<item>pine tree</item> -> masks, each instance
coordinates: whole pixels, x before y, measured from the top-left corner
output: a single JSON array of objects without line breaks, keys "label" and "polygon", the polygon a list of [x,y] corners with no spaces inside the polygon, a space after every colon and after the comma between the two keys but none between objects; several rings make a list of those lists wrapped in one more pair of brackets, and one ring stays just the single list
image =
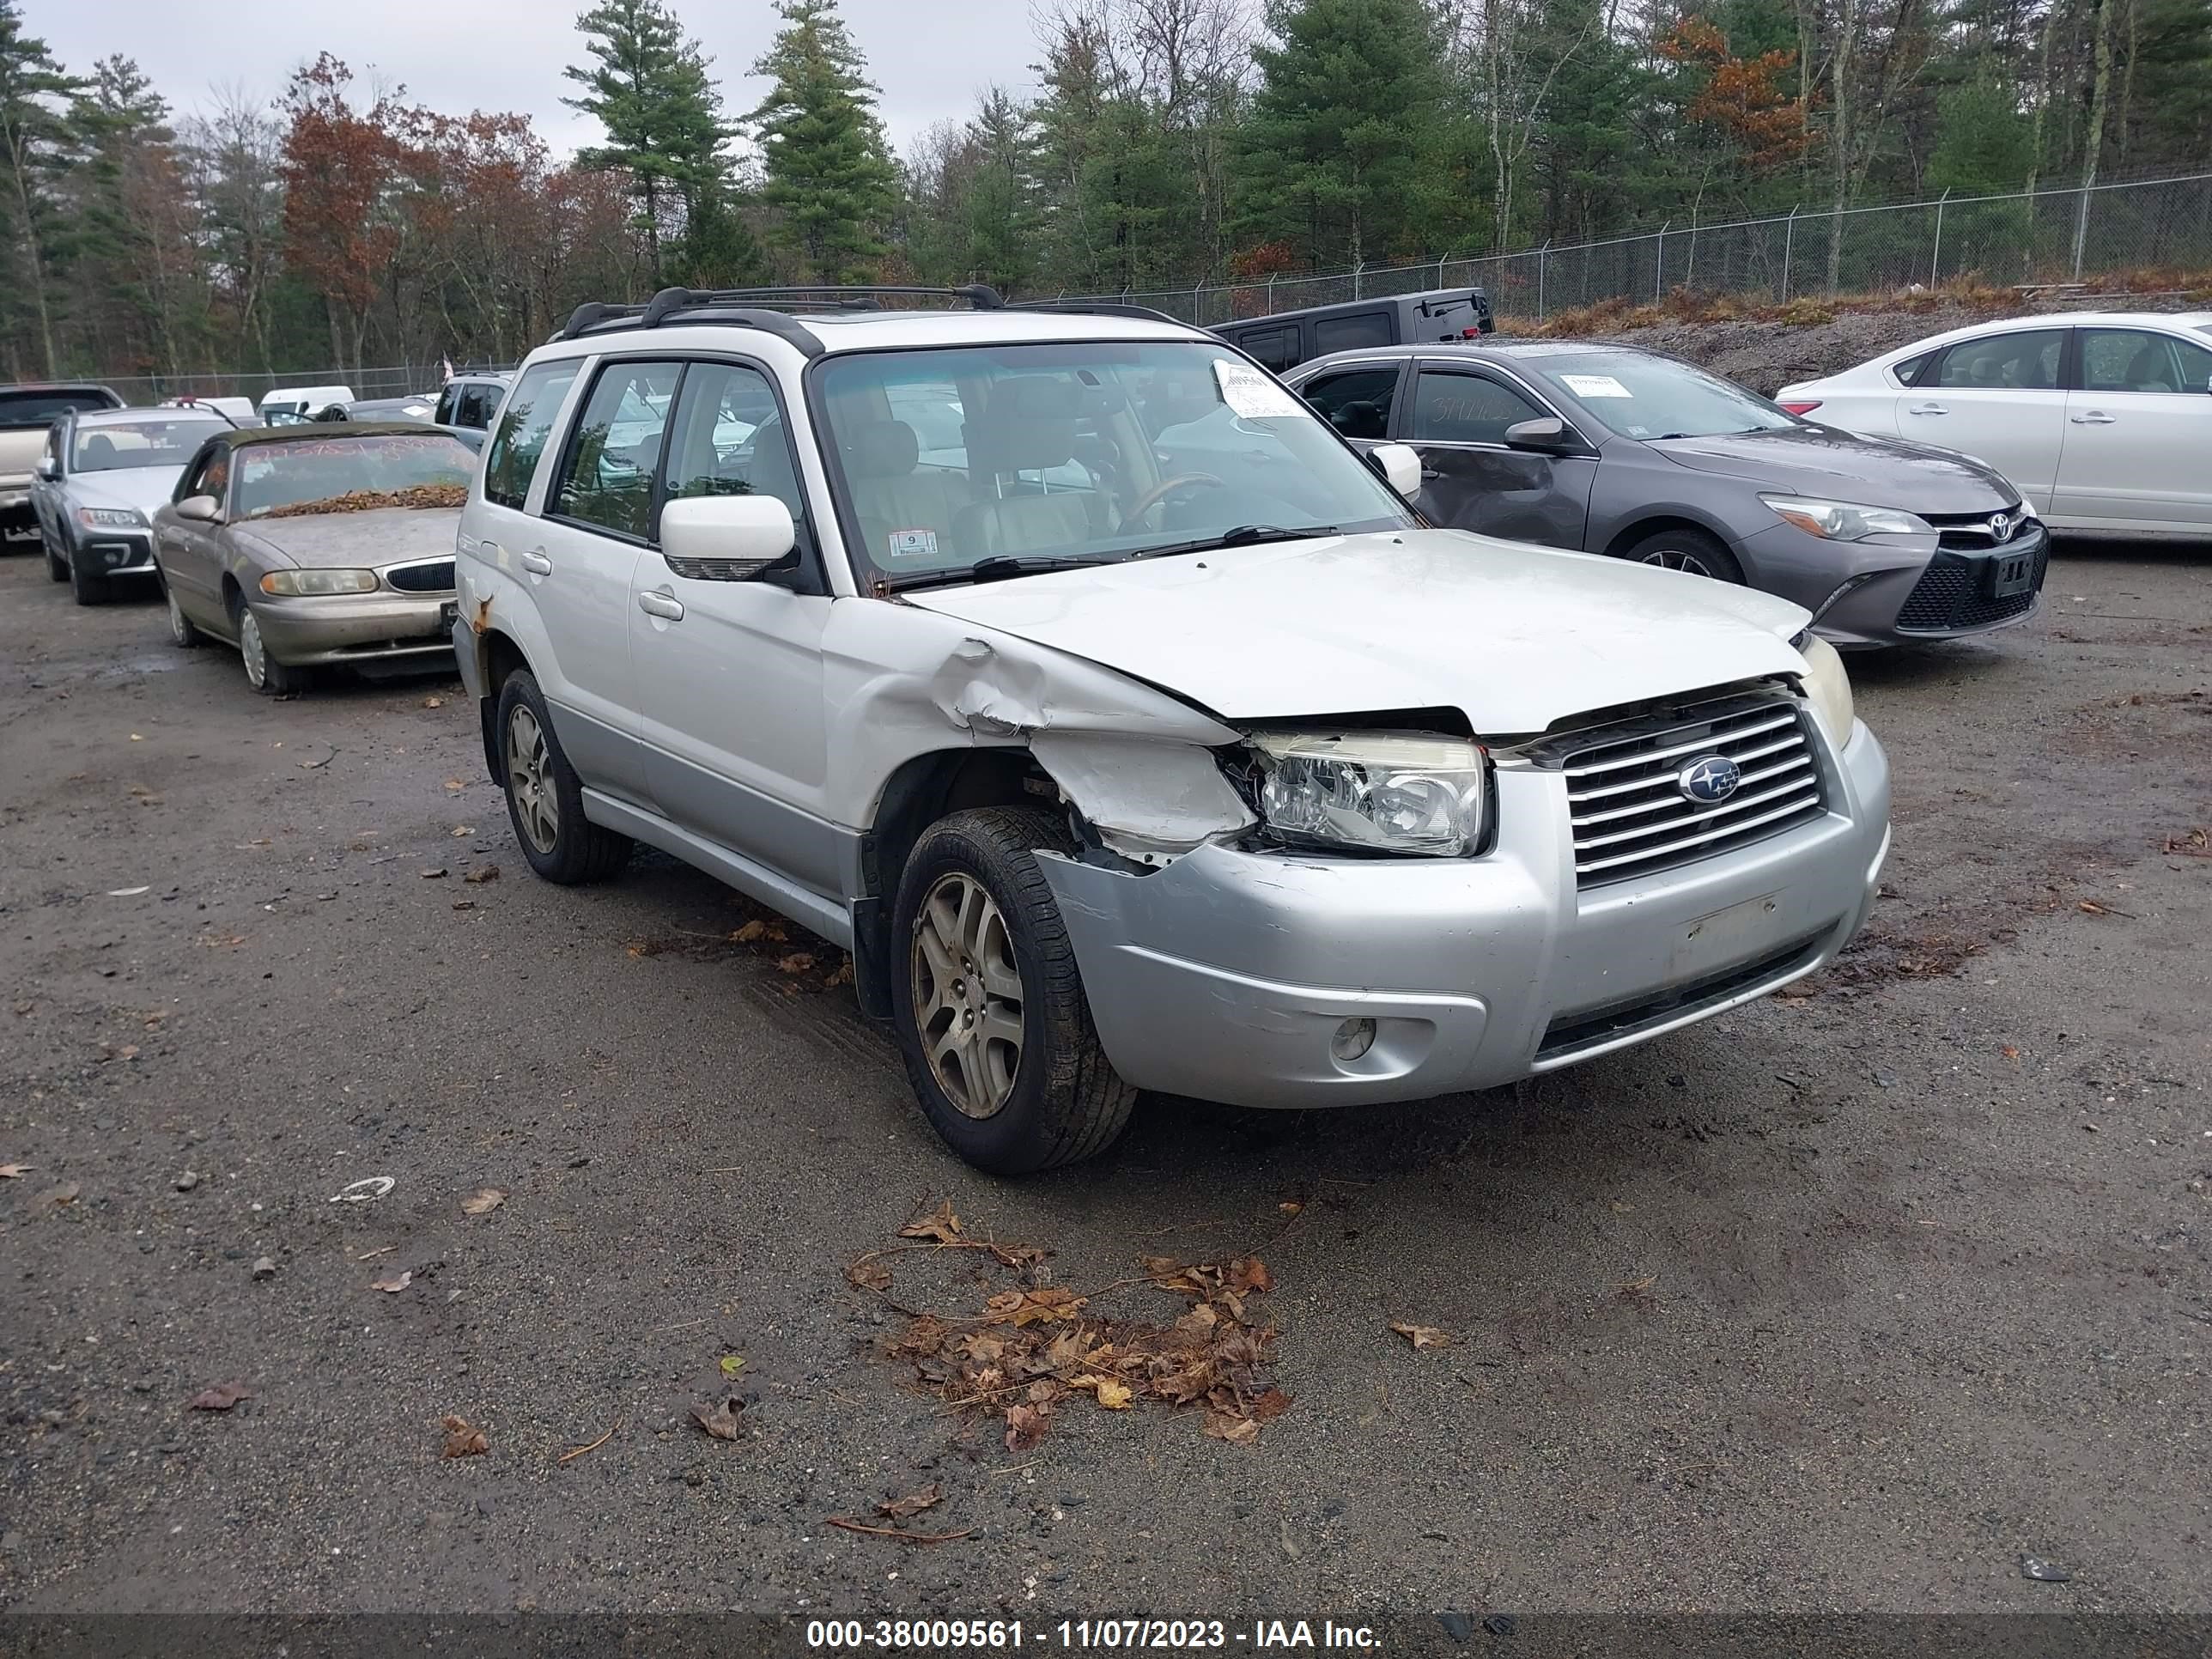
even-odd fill
[{"label": "pine tree", "polygon": [[1358,264],[1399,252],[1425,252],[1435,229],[1418,211],[1429,161],[1445,135],[1445,94],[1440,31],[1424,0],[1269,0],[1267,24],[1277,44],[1255,47],[1261,82],[1240,136],[1246,235],[1252,241],[1288,240],[1317,270]]},{"label": "pine tree", "polygon": [[753,72],[774,77],[773,89],[750,117],[765,156],[765,199],[777,212],[775,237],[796,255],[808,280],[841,283],[862,279],[889,251],[883,233],[895,210],[896,176],[875,110],[876,88],[866,79],[864,58],[849,36],[833,0],[780,0],[778,9],[786,22]]},{"label": "pine tree", "polygon": [[1002,88],[993,87],[984,94],[965,131],[976,161],[966,201],[969,274],[1010,295],[1029,286],[1037,270],[1036,145],[1029,112]]},{"label": "pine tree", "polygon": [[82,94],[84,83],[67,75],[42,40],[24,34],[19,0],[0,0],[0,322],[13,349],[25,295],[30,300],[27,319],[35,327],[35,373],[51,375],[56,364],[54,323],[49,286],[63,230],[53,192],[54,180],[71,164],[70,131],[59,106]]},{"label": "pine tree", "polygon": [[568,66],[565,76],[588,88],[585,95],[562,101],[599,119],[607,131],[609,143],[580,150],[577,162],[588,169],[621,168],[632,175],[654,285],[659,286],[664,274],[662,240],[664,216],[672,199],[682,203],[687,219],[703,211],[711,219],[727,186],[728,164],[722,148],[733,133],[722,121],[719,94],[708,76],[708,61],[661,0],[602,0],[576,19],[596,67]]}]

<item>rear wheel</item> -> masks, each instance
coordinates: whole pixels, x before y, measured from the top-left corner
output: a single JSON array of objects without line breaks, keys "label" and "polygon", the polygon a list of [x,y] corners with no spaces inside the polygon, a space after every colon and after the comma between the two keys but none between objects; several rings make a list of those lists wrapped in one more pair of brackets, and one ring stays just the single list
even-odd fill
[{"label": "rear wheel", "polygon": [[497,717],[501,758],[511,821],[525,857],[540,877],[565,885],[603,881],[617,874],[629,860],[633,845],[629,838],[589,821],[584,813],[581,782],[561,749],[541,693],[528,672],[517,669],[501,685]]},{"label": "rear wheel", "polygon": [[1126,1127],[1137,1092],[1117,1075],[1098,1042],[1072,946],[1034,853],[1039,848],[1073,853],[1075,846],[1063,822],[1041,810],[990,808],[954,813],[923,835],[901,877],[894,908],[894,1020],[910,1082],[933,1127],[968,1163],[995,1174],[1024,1174],[1094,1155],[1112,1143]]},{"label": "rear wheel", "polygon": [[1669,527],[1648,535],[1632,545],[1622,556],[1632,561],[1741,585],[1746,580],[1741,565],[1718,538],[1691,527]]},{"label": "rear wheel", "polygon": [[238,629],[241,659],[249,684],[263,695],[280,698],[295,696],[306,689],[307,671],[283,664],[269,653],[252,607],[241,600],[239,605]]},{"label": "rear wheel", "polygon": [[189,648],[204,642],[206,636],[185,614],[165,574],[160,578],[167,606],[167,620],[173,643],[181,648]]}]

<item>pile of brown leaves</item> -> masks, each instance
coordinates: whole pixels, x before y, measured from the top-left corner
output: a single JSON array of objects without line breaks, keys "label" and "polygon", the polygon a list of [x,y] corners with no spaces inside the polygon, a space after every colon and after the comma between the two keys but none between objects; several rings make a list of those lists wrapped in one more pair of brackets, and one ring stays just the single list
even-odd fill
[{"label": "pile of brown leaves", "polygon": [[398,508],[423,509],[459,507],[466,502],[465,485],[434,484],[412,486],[398,490],[356,490],[332,497],[274,507],[256,516],[272,519],[298,516],[311,516]]},{"label": "pile of brown leaves", "polygon": [[[1273,1286],[1268,1270],[1257,1256],[1190,1264],[1171,1257],[1139,1257],[1140,1275],[1086,1295],[1045,1282],[1044,1250],[966,1237],[949,1203],[902,1227],[902,1236],[933,1243],[902,1248],[972,1249],[1021,1274],[1022,1285],[988,1297],[979,1314],[952,1317],[920,1313],[885,1347],[889,1356],[910,1364],[921,1385],[958,1411],[1003,1416],[1006,1449],[1024,1453],[1042,1441],[1056,1413],[1071,1396],[1085,1394],[1103,1410],[1127,1410],[1140,1398],[1203,1411],[1205,1434],[1237,1443],[1249,1443],[1292,1400],[1265,1377],[1279,1330],[1256,1304]],[[1168,1324],[1113,1316],[1094,1306],[1097,1297],[1129,1285],[1143,1285],[1186,1299],[1188,1310]],[[872,1252],[848,1267],[848,1282],[885,1294],[890,1286],[882,1252]]]}]

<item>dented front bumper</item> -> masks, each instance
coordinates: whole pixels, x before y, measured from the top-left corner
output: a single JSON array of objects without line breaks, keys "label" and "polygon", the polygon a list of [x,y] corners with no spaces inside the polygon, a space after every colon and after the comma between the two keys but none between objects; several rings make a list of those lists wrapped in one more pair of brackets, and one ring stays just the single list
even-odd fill
[{"label": "dented front bumper", "polygon": [[[1428,860],[1332,858],[1209,843],[1150,873],[1128,873],[1043,853],[1038,855],[1074,946],[1103,1046],[1123,1078],[1138,1087],[1256,1107],[1304,1107],[1404,1100],[1491,1087],[1647,1040],[1769,993],[1826,963],[1866,919],[1888,845],[1888,763],[1863,725],[1841,752],[1820,744],[1830,810],[1820,818],[1761,842],[1640,879],[1577,890],[1563,777],[1526,769],[1498,774],[1498,846],[1480,859]],[[1347,1021],[1375,1021],[1371,1045],[1355,1059],[1339,1058],[1337,1039]]]}]

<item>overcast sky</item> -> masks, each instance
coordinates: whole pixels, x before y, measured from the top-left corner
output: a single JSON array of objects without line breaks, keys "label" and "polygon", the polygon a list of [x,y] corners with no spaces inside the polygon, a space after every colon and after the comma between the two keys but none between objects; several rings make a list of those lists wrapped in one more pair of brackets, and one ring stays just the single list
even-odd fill
[{"label": "overcast sky", "polygon": [[[173,0],[22,0],[28,33],[44,38],[72,72],[84,73],[98,57],[130,54],[179,112],[208,105],[213,88],[241,85],[258,96],[274,96],[295,67],[326,50],[349,63],[362,83],[374,73],[404,85],[411,100],[451,114],[475,109],[526,112],[557,153],[599,138],[598,125],[560,103],[575,88],[561,71],[586,57],[572,23],[584,0],[226,0],[220,6],[189,7]],[[1029,0],[956,0],[944,6],[917,0],[842,0],[842,9],[883,91],[882,113],[896,147],[936,120],[968,112],[976,91],[994,82],[1029,89],[1034,58]],[[767,85],[746,73],[769,43],[778,19],[769,0],[673,0],[673,8],[713,59],[727,112],[744,114],[757,103]]]}]

